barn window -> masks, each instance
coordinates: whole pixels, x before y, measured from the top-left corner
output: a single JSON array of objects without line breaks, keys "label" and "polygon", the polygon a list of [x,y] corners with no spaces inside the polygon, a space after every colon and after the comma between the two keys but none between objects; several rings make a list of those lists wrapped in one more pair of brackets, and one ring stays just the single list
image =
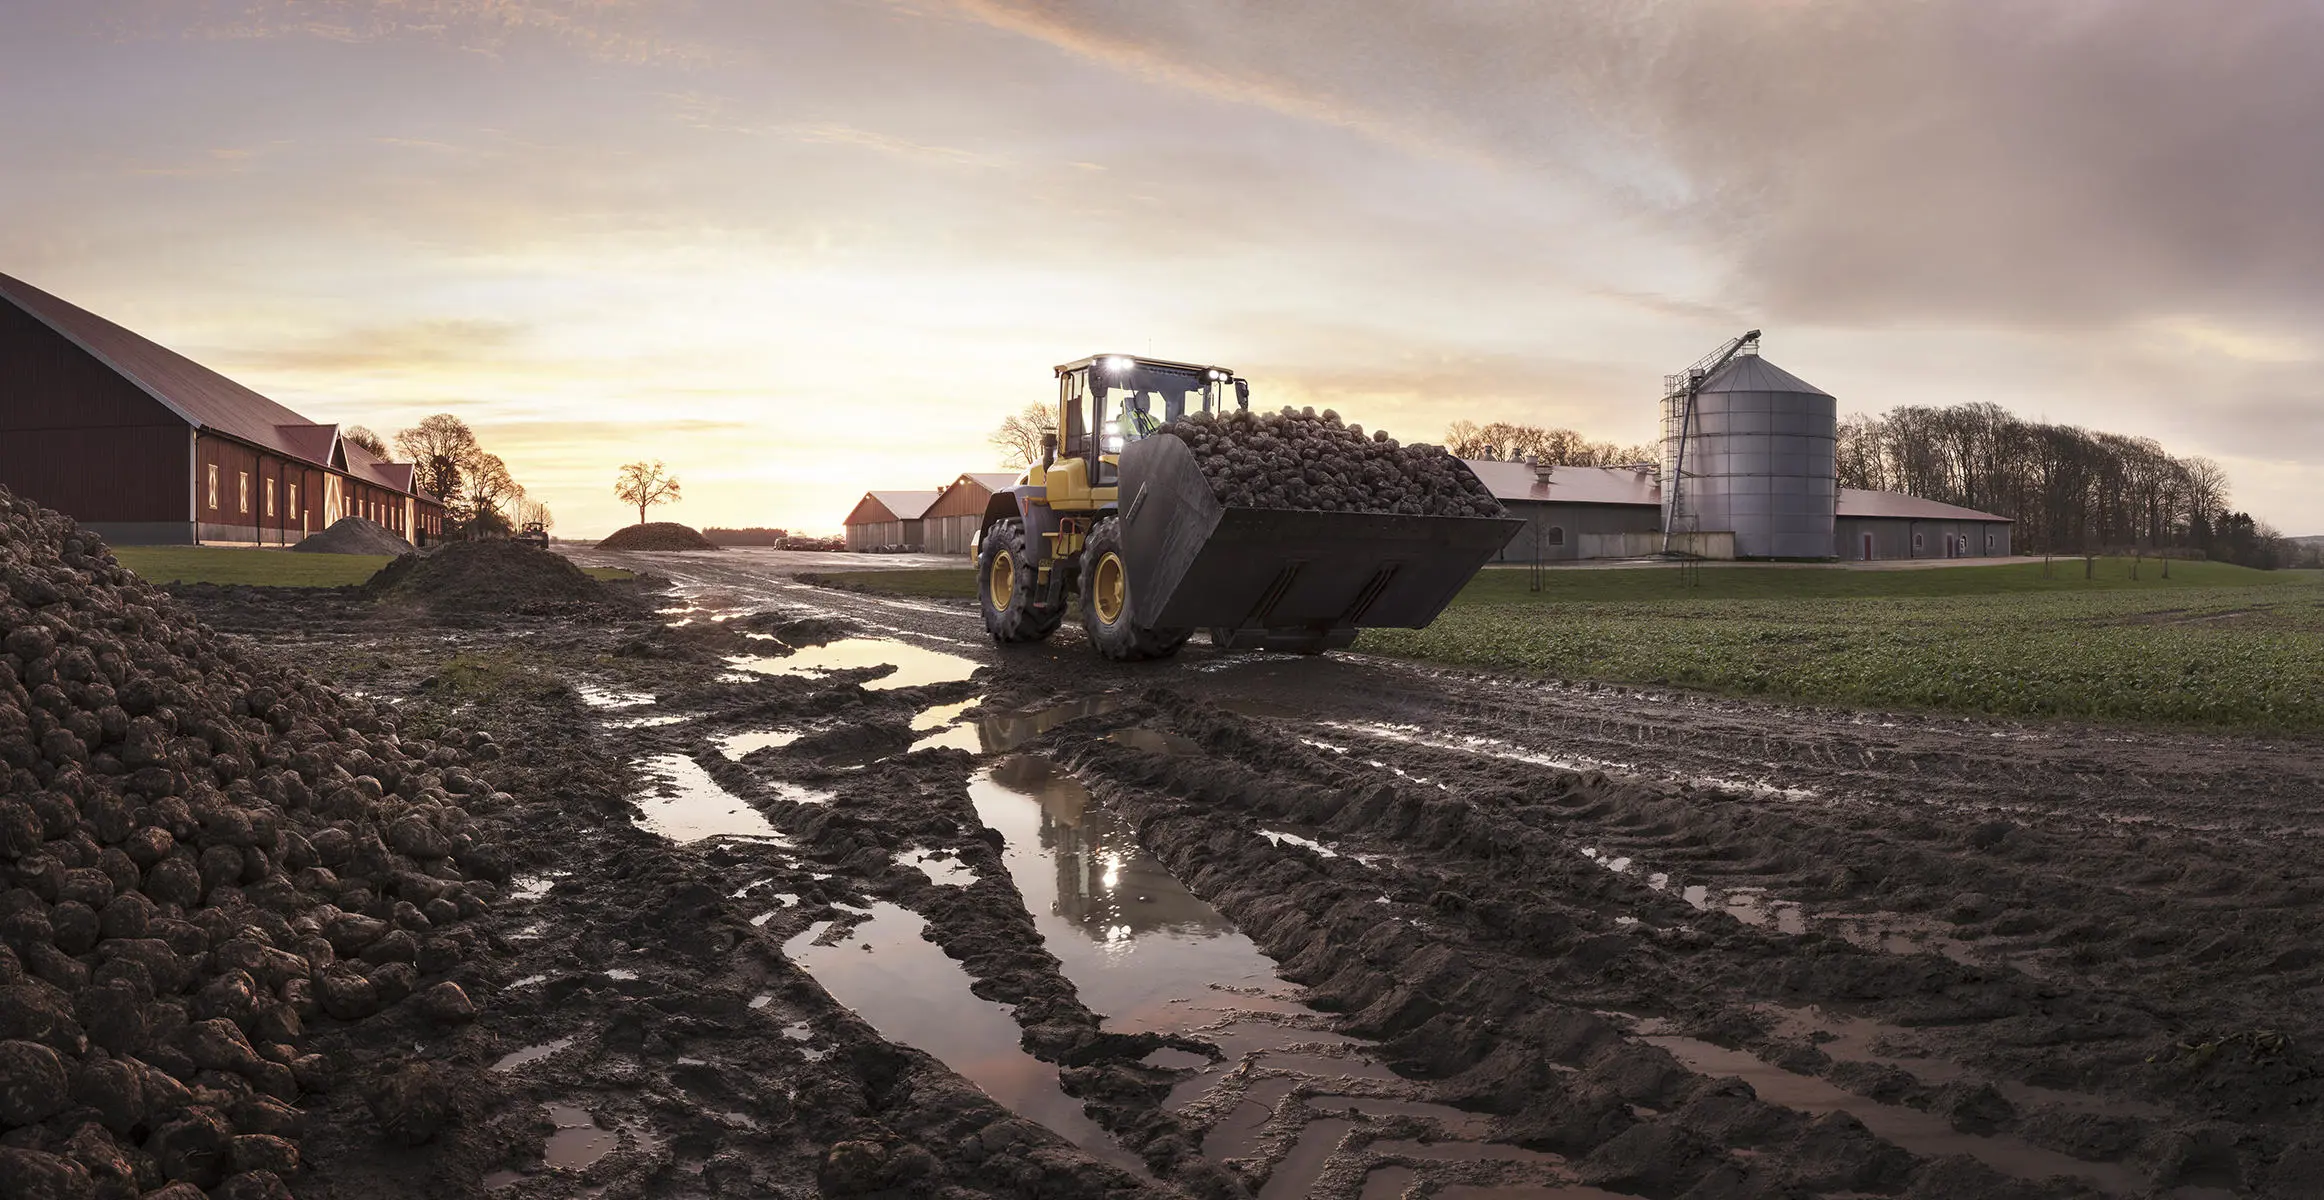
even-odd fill
[{"label": "barn window", "polygon": [[303,511],[300,507],[299,494],[299,485],[291,482],[287,487],[287,511],[294,517],[303,517]]},{"label": "barn window", "polygon": [[1551,526],[1547,534],[1547,545],[1553,547],[1561,547],[1565,545],[1566,539],[1566,533],[1562,526]]},{"label": "barn window", "polygon": [[1912,537],[1913,552],[1917,555],[1924,547],[1924,535],[1916,531]]},{"label": "barn window", "polygon": [[1994,532],[1990,529],[1986,529],[1984,536],[1984,543],[1986,551],[1989,553],[1994,549],[1995,539]]},{"label": "barn window", "polygon": [[276,480],[269,478],[264,481],[264,495],[265,515],[270,518],[276,516]]},{"label": "barn window", "polygon": [[248,472],[238,472],[238,511],[246,515],[250,510],[250,481]]}]

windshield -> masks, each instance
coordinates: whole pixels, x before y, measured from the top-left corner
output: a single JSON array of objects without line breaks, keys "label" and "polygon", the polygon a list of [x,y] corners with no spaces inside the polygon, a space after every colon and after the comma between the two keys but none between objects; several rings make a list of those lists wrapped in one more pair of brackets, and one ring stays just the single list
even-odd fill
[{"label": "windshield", "polygon": [[1216,391],[1204,371],[1147,364],[1125,357],[1102,358],[1090,368],[1091,389],[1108,410],[1122,415],[1143,414],[1157,425],[1181,419],[1190,411],[1214,410]]}]

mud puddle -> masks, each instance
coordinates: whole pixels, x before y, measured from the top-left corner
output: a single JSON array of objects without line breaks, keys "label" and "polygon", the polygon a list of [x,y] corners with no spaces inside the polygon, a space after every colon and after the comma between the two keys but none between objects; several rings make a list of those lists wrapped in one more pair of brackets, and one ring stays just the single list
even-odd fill
[{"label": "mud puddle", "polygon": [[752,752],[763,749],[779,749],[798,741],[805,733],[797,730],[764,730],[734,734],[715,740],[721,754],[730,760],[739,762]]},{"label": "mud puddle", "polygon": [[1002,857],[1045,942],[1082,998],[1113,1030],[1173,1032],[1216,1014],[1190,1011],[1196,1000],[1211,1000],[1215,988],[1271,991],[1289,988],[1275,973],[1275,964],[1213,907],[1196,897],[1139,846],[1134,830],[1095,801],[1076,779],[1042,758],[1019,756],[1006,759],[971,779],[968,791],[982,821],[1005,837]]},{"label": "mud puddle", "polygon": [[668,753],[641,761],[638,770],[655,784],[653,793],[635,799],[642,811],[637,824],[676,843],[692,842],[708,838],[727,837],[789,845],[791,840],[779,832],[760,812],[718,784],[696,761],[684,755]]},{"label": "mud puddle", "polygon": [[1845,1110],[1875,1134],[1915,1154],[1934,1159],[1954,1154],[1968,1154],[2004,1174],[2035,1181],[2059,1174],[2081,1177],[2108,1194],[2132,1194],[2145,1189],[2145,1181],[2137,1172],[2116,1164],[2090,1163],[2004,1135],[1979,1135],[1956,1131],[1945,1118],[1899,1105],[1884,1104],[1846,1091],[1825,1080],[1784,1070],[1746,1051],[1730,1049],[1691,1037],[1651,1034],[1639,1039],[1668,1051],[1690,1070],[1715,1078],[1735,1076],[1750,1084],[1760,1100],[1814,1115]]},{"label": "mud puddle", "polygon": [[977,701],[938,706],[924,711],[912,727],[917,731],[933,730],[913,743],[911,750],[950,747],[981,756],[1009,753],[1042,734],[1069,722],[1115,711],[1129,702],[1128,697],[1113,693],[1078,698],[1052,707],[1029,711],[983,713],[971,720],[962,714]]},{"label": "mud puddle", "polygon": [[884,638],[848,638],[817,646],[801,648],[786,656],[741,656],[728,659],[728,665],[742,672],[779,676],[820,676],[839,671],[888,666],[895,668],[884,676],[862,683],[866,690],[888,690],[967,680],[981,665],[967,658],[928,649],[909,642]]},{"label": "mud puddle", "polygon": [[784,944],[785,955],[886,1038],[931,1054],[1011,1110],[1046,1125],[1092,1155],[1142,1173],[1143,1165],[1084,1113],[1080,1102],[1062,1092],[1056,1068],[1031,1056],[1020,1047],[1021,1029],[1004,1006],[974,996],[969,975],[922,934],[927,922],[916,913],[888,901],[874,901],[868,917],[831,942],[818,944],[833,923],[819,921]]},{"label": "mud puddle", "polygon": [[2158,1105],[2045,1087],[2001,1079],[1987,1081],[1964,1064],[1926,1054],[1913,1030],[1875,1020],[1821,1009],[1766,1005],[1761,1008],[1775,1018],[1774,1032],[1777,1036],[1813,1042],[1826,1055],[1839,1060],[1866,1062],[1903,1069],[1928,1085],[1942,1085],[1964,1080],[1984,1081],[2019,1109],[2052,1105],[2063,1110],[2127,1117],[2167,1118],[2170,1111]]},{"label": "mud puddle", "polygon": [[572,687],[581,700],[589,707],[602,710],[618,710],[649,706],[657,703],[657,697],[649,693],[628,692],[589,684],[576,684]]}]

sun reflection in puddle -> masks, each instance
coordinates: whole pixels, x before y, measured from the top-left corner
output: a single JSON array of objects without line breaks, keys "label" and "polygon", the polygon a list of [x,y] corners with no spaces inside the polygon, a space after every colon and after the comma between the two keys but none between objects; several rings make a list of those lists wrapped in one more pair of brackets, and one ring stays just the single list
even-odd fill
[{"label": "sun reflection in puddle", "polygon": [[967,680],[980,665],[969,658],[927,649],[901,640],[878,638],[850,638],[798,650],[788,656],[744,656],[727,659],[729,665],[745,672],[778,676],[817,676],[837,671],[893,665],[894,671],[860,685],[869,690],[888,690]]},{"label": "sun reflection in puddle", "polygon": [[584,703],[593,708],[604,709],[619,709],[639,707],[656,703],[657,698],[649,693],[625,692],[589,684],[576,684],[574,689]]},{"label": "sun reflection in puddle", "polygon": [[1003,1006],[974,996],[969,975],[936,945],[921,936],[927,922],[916,913],[887,901],[874,901],[869,917],[831,944],[816,944],[831,924],[819,921],[784,944],[783,954],[887,1038],[932,1054],[1004,1105],[1051,1128],[1094,1155],[1137,1170],[1143,1166],[1083,1113],[1080,1102],[1063,1094],[1055,1067],[1032,1057],[1020,1047],[1021,1030]]},{"label": "sun reflection in puddle", "polygon": [[732,837],[788,845],[790,840],[774,828],[761,813],[719,785],[696,761],[681,754],[653,756],[640,764],[638,769],[654,783],[653,792],[636,800],[642,811],[639,825],[674,842],[689,842],[716,837]]}]

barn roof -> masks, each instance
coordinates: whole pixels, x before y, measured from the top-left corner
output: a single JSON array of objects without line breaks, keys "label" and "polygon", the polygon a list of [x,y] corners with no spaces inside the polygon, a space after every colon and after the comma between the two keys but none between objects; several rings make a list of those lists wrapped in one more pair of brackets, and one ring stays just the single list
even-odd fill
[{"label": "barn roof", "polygon": [[935,491],[898,491],[876,490],[865,494],[843,523],[847,525],[869,524],[893,520],[918,520],[941,494]]},{"label": "barn roof", "polygon": [[1653,506],[1660,505],[1660,488],[1654,472],[1627,467],[1598,467],[1556,466],[1551,469],[1550,481],[1546,488],[1539,482],[1536,467],[1522,462],[1463,460],[1498,499],[1553,502]]},{"label": "barn roof", "polygon": [[389,464],[341,441],[337,425],[316,423],[273,400],[151,340],[12,277],[0,273],[0,299],[12,304],[126,379],[191,426],[216,432],[284,456],[347,472],[363,480],[409,492],[412,470],[409,464]]},{"label": "barn roof", "polygon": [[962,474],[953,486],[957,486],[960,481],[972,481],[983,487],[989,492],[996,492],[1006,490],[1014,484],[1021,474],[1017,472],[971,472]]},{"label": "barn roof", "polygon": [[1840,488],[1836,515],[1845,518],[1885,518],[1919,520],[1955,520],[2014,523],[2012,518],[1898,493]]}]

